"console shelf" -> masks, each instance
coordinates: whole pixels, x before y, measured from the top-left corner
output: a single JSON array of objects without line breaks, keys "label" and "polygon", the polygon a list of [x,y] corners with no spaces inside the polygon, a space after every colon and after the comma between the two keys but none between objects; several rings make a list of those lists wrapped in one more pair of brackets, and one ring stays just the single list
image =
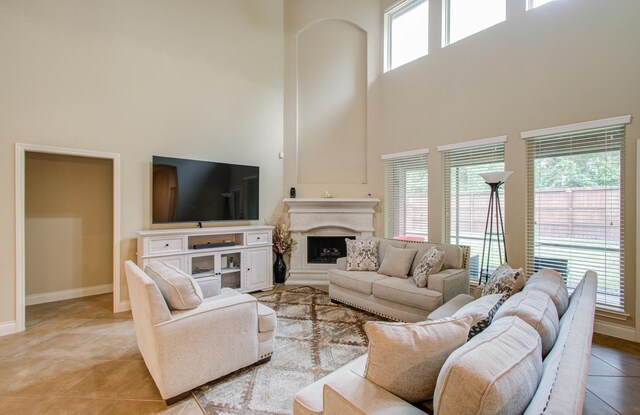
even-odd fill
[{"label": "console shelf", "polygon": [[249,226],[185,229],[171,229],[139,231],[137,241],[137,264],[142,268],[154,260],[160,260],[171,264],[193,276],[200,285],[206,297],[218,294],[223,286],[246,292],[269,289],[273,287],[273,273],[271,264],[272,254],[272,226],[255,225]]}]

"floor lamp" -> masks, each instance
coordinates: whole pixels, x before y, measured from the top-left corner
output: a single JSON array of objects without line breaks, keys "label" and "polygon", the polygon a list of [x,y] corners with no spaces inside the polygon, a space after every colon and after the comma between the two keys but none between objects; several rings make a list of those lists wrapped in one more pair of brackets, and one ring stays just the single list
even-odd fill
[{"label": "floor lamp", "polygon": [[499,191],[500,186],[505,183],[512,171],[500,171],[480,174],[486,183],[490,186],[491,190],[486,220],[483,244],[482,257],[480,265],[480,272],[478,284],[481,284],[484,278],[485,283],[490,277],[489,267],[491,252],[492,242],[495,236],[500,263],[507,262],[507,256],[503,217],[500,204]]}]

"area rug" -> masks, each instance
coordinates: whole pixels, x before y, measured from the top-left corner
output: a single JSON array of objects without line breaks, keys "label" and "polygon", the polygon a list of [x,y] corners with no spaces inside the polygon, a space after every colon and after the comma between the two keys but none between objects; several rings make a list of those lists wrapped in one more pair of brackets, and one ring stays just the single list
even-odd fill
[{"label": "area rug", "polygon": [[363,326],[367,321],[383,319],[377,316],[339,304],[332,304],[327,293],[310,287],[302,287],[260,297],[259,301],[275,310],[278,318],[275,336],[274,353],[270,362],[244,369],[195,389],[193,394],[201,407],[209,415],[234,415],[245,414],[270,415],[291,414],[293,409],[293,399],[296,392],[367,352],[367,340]]}]

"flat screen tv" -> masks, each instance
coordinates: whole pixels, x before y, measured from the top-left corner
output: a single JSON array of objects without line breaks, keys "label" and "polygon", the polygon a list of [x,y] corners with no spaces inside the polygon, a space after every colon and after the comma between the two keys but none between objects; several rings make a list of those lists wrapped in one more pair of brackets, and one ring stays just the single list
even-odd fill
[{"label": "flat screen tv", "polygon": [[153,223],[221,221],[255,220],[259,219],[259,167],[216,162],[153,156],[152,211]]}]

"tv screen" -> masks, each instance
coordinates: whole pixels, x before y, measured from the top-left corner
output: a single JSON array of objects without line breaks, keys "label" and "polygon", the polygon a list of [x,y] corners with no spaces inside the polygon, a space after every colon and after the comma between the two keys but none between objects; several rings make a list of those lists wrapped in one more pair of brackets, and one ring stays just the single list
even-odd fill
[{"label": "tv screen", "polygon": [[254,220],[259,219],[259,167],[215,162],[153,156],[152,213],[153,223]]}]

